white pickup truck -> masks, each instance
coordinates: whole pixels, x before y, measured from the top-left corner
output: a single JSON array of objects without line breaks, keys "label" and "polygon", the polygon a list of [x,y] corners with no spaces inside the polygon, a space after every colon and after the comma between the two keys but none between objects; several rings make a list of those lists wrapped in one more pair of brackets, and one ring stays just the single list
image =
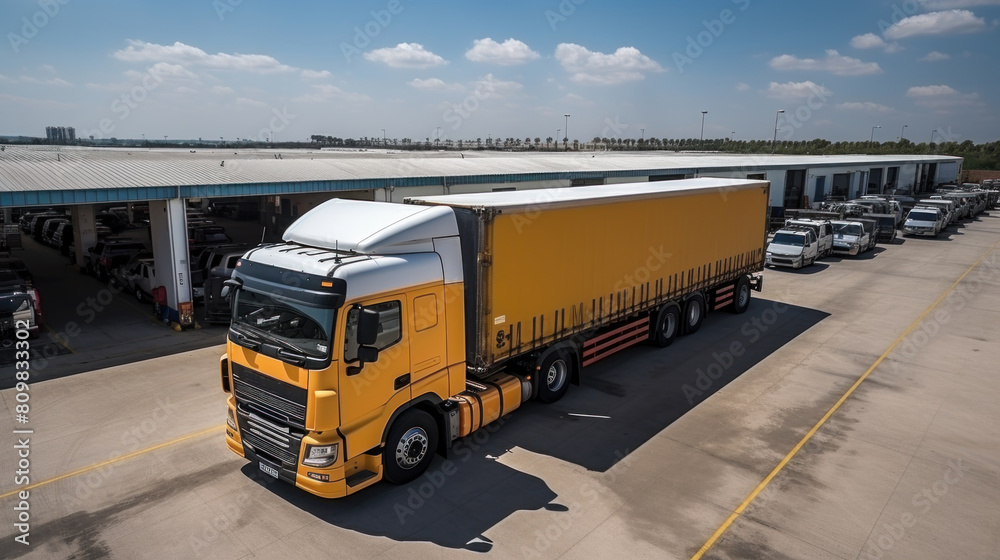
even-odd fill
[{"label": "white pickup truck", "polygon": [[825,219],[803,218],[795,218],[786,220],[784,229],[810,229],[816,237],[818,246],[818,258],[823,258],[833,253],[833,227],[830,221]]},{"label": "white pickup truck", "polygon": [[819,256],[819,246],[815,234],[809,228],[787,228],[776,231],[766,250],[765,261],[766,266],[789,266],[796,269],[806,266],[812,265]]}]

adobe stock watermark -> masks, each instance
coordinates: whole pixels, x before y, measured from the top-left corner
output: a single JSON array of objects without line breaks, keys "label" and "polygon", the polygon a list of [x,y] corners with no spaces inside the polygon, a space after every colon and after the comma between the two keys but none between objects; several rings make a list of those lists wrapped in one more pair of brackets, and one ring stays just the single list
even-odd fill
[{"label": "adobe stock watermark", "polygon": [[779,114],[778,125],[780,134],[779,138],[786,141],[792,139],[797,131],[807,122],[812,119],[814,115],[828,104],[828,97],[833,94],[821,87],[810,83],[809,88],[811,92],[806,101],[793,110]]},{"label": "adobe stock watermark", "polygon": [[576,13],[577,7],[583,4],[587,0],[561,0],[557,5],[555,10],[549,9],[544,12],[544,16],[551,27],[552,31],[556,31],[558,25],[567,21],[569,17]]},{"label": "adobe stock watermark", "polygon": [[477,84],[473,92],[466,96],[461,103],[454,104],[443,112],[442,119],[447,123],[451,124],[451,130],[456,131],[463,125],[464,121],[472,116],[480,107],[480,102],[488,100],[494,96],[496,92],[495,84],[490,80],[481,80]]},{"label": "adobe stock watermark", "polygon": [[[115,98],[109,108],[110,112],[117,115],[119,121],[125,121],[139,105],[149,98],[150,94],[162,84],[165,79],[155,65],[148,68],[138,83],[128,91]],[[116,128],[114,121],[109,116],[100,120],[95,129],[82,132],[81,137],[92,137],[102,139],[107,135],[113,134]]]},{"label": "adobe stock watermark", "polygon": [[180,406],[171,402],[169,397],[163,398],[157,397],[155,401],[156,405],[130,427],[123,430],[118,441],[120,447],[109,455],[105,463],[111,463],[92,470],[85,475],[78,478],[76,488],[72,495],[64,494],[64,499],[69,505],[78,506],[83,502],[91,498],[95,492],[108,483],[118,465],[115,461],[124,456],[137,451],[149,442],[150,438],[162,427],[180,410]]},{"label": "adobe stock watermark", "polygon": [[929,513],[933,507],[946,497],[951,487],[957,485],[971,469],[970,465],[962,459],[950,459],[947,463],[948,467],[940,478],[928,486],[913,494],[910,502],[913,507],[918,509],[917,515],[910,511],[906,511],[899,515],[898,521],[888,522],[883,521],[877,529],[877,535],[870,538],[867,546],[857,558],[874,560],[881,558],[903,540],[918,523],[918,515]]},{"label": "adobe stock watermark", "polygon": [[[616,459],[611,467],[598,475],[596,480],[583,483],[566,501],[566,511],[558,513],[556,519],[544,527],[538,528],[530,535],[526,536],[531,544],[522,544],[520,550],[522,559],[540,558],[576,526],[589,507],[593,507],[601,500],[606,498],[608,493],[613,491],[612,486],[634,465],[629,457],[631,452],[627,448],[623,454],[619,449],[614,452]],[[618,471],[613,470],[620,465]]]},{"label": "adobe stock watermark", "polygon": [[690,407],[701,400],[706,394],[736,363],[738,358],[744,355],[749,347],[761,340],[767,332],[777,324],[781,316],[789,310],[789,305],[776,300],[744,322],[739,331],[742,338],[731,342],[727,348],[721,352],[712,351],[711,360],[707,365],[696,369],[696,376],[693,384],[685,383],[681,389]]},{"label": "adobe stock watermark", "polygon": [[19,54],[21,47],[25,46],[33,39],[56,17],[61,13],[62,7],[68,4],[70,0],[38,0],[37,4],[39,9],[29,17],[25,16],[21,18],[20,23],[19,33],[12,31],[8,33],[7,37],[14,54]]},{"label": "adobe stock watermark", "polygon": [[242,4],[244,0],[213,0],[212,5],[215,12],[220,22],[224,20],[227,14],[234,12],[236,8]]},{"label": "adobe stock watermark", "polygon": [[390,0],[384,9],[369,11],[371,19],[362,25],[353,27],[354,35],[351,43],[343,41],[339,45],[343,56],[348,63],[353,62],[352,57],[361,56],[363,52],[381,32],[391,24],[393,17],[401,14],[404,8],[401,0]]},{"label": "adobe stock watermark", "polygon": [[[686,40],[686,48],[682,51],[674,51],[672,58],[679,73],[684,73],[684,67],[694,63],[714,42],[722,36],[726,28],[736,22],[738,13],[728,8],[720,11],[718,17],[714,19],[702,21],[703,30],[694,35],[687,35]],[[750,6],[750,0],[731,0],[741,13]]]},{"label": "adobe stock watermark", "polygon": [[505,421],[503,416],[493,422],[456,441],[449,452],[456,456],[455,460],[448,458],[441,465],[425,473],[419,478],[408,485],[406,499],[395,503],[393,509],[401,526],[405,525],[408,519],[413,516],[437,494],[446,484],[449,479],[459,472],[459,467],[473,458],[475,452],[483,448],[490,439],[493,434],[500,430]]}]

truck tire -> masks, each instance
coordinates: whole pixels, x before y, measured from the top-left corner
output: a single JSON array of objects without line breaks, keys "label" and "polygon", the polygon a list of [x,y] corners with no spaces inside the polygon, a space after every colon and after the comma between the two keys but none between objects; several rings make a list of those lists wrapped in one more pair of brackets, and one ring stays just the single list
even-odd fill
[{"label": "truck tire", "polygon": [[742,276],[736,283],[734,291],[734,298],[732,303],[729,308],[729,311],[735,314],[743,314],[749,307],[751,295],[750,283],[746,276]]},{"label": "truck tire", "polygon": [[431,415],[421,409],[411,408],[398,417],[388,434],[383,459],[383,478],[394,484],[402,484],[414,480],[426,471],[433,459],[438,440],[438,427]]},{"label": "truck tire", "polygon": [[692,334],[698,331],[705,318],[705,306],[704,297],[699,293],[695,293],[686,301],[684,307],[685,311],[682,326],[682,334]]},{"label": "truck tire", "polygon": [[656,316],[655,321],[650,327],[650,341],[654,346],[662,348],[670,345],[675,339],[679,330],[681,312],[679,306],[675,303],[671,302],[661,307]]},{"label": "truck tire", "polygon": [[545,403],[553,403],[561,399],[567,391],[573,372],[573,361],[570,355],[562,349],[544,356],[536,369],[535,381],[536,387],[535,395],[538,400]]}]

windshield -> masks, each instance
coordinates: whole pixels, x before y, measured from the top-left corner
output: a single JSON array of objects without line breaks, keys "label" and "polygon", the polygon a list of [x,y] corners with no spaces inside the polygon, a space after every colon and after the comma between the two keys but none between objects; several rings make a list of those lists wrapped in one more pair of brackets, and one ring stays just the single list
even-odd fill
[{"label": "windshield", "polygon": [[783,245],[802,246],[804,245],[805,237],[804,235],[800,235],[789,233],[777,232],[772,239],[773,244]]},{"label": "windshield", "polygon": [[297,302],[246,289],[238,289],[236,294],[231,328],[243,336],[233,339],[238,341],[242,340],[252,345],[263,342],[276,343],[284,349],[314,358],[325,359],[329,356],[330,333],[333,323],[335,310],[313,307]]},{"label": "windshield", "polygon": [[937,218],[935,214],[928,212],[911,212],[908,216],[908,220],[921,221],[934,222]]},{"label": "windshield", "polygon": [[842,235],[858,236],[862,236],[862,226],[855,224],[834,224],[834,229],[835,233]]}]

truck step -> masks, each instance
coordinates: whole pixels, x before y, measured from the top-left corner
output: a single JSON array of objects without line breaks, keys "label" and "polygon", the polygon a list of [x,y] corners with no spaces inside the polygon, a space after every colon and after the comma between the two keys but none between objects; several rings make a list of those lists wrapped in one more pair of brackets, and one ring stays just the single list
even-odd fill
[{"label": "truck step", "polygon": [[363,470],[355,473],[347,477],[346,480],[347,485],[352,487],[360,484],[368,480],[377,475],[377,473],[367,470]]}]

